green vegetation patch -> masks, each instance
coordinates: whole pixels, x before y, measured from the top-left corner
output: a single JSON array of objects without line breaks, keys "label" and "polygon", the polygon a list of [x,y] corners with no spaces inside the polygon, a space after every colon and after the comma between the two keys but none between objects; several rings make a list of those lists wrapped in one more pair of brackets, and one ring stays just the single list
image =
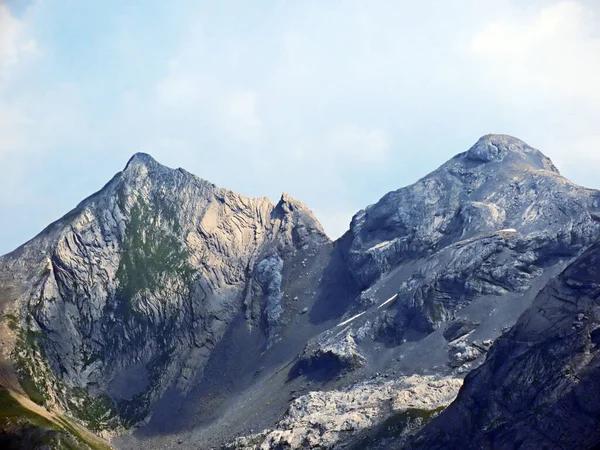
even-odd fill
[{"label": "green vegetation patch", "polygon": [[126,317],[134,310],[131,301],[139,293],[144,290],[155,291],[161,281],[165,275],[174,275],[183,279],[186,284],[190,281],[194,271],[188,263],[189,252],[182,245],[175,234],[181,231],[174,208],[168,204],[166,200],[158,200],[152,207],[139,197],[137,202],[131,210],[131,218],[127,228],[120,262],[117,272],[119,287],[117,312]]},{"label": "green vegetation patch", "polygon": [[55,423],[24,407],[5,389],[0,389],[0,445],[7,444],[9,448],[25,448],[29,449],[58,448],[68,450],[92,449],[97,450],[106,450],[110,447],[89,442],[77,435],[72,435]]},{"label": "green vegetation patch", "polygon": [[90,430],[96,432],[106,430],[112,430],[116,429],[120,426],[120,422],[114,401],[108,395],[101,395],[93,398],[86,390],[79,388],[72,388],[67,401],[69,409],[74,416],[85,423]]},{"label": "green vegetation patch", "polygon": [[21,420],[26,419],[33,424],[40,427],[55,429],[58,427],[47,419],[35,413],[24,407],[5,389],[0,389],[0,422],[17,422]]},{"label": "green vegetation patch", "polygon": [[19,328],[18,322],[18,318],[15,315],[11,314],[5,314],[2,316],[2,320],[4,320],[9,328],[13,331],[17,331]]},{"label": "green vegetation patch", "polygon": [[17,332],[18,336],[16,347],[18,355],[24,352],[25,356],[18,357],[15,366],[18,376],[19,383],[25,392],[32,401],[37,404],[43,406],[49,398],[42,383],[37,383],[33,375],[34,365],[32,362],[38,360],[39,356],[44,354],[43,343],[47,336],[41,331],[24,330],[19,328]]},{"label": "green vegetation patch", "polygon": [[43,406],[48,398],[38,387],[35,382],[29,374],[30,373],[23,372],[19,377],[19,382],[21,386],[30,399],[30,400],[39,405]]}]

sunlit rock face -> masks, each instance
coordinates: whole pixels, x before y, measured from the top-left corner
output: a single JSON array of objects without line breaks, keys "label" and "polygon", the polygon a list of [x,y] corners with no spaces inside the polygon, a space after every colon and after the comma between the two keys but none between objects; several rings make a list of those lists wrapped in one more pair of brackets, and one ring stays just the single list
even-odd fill
[{"label": "sunlit rock face", "polygon": [[265,450],[281,448],[296,450],[309,448],[314,449],[338,449],[347,448],[357,440],[363,437],[361,433],[379,425],[392,416],[400,419],[414,415],[417,420],[407,425],[415,425],[419,423],[419,414],[426,416],[446,407],[456,396],[462,384],[461,379],[451,377],[438,379],[432,376],[415,376],[401,377],[394,381],[376,380],[360,383],[342,391],[312,392],[294,400],[282,420],[277,423],[275,427],[250,436],[239,438],[223,446],[223,450]]},{"label": "sunlit rock face", "polygon": [[[548,158],[518,139],[502,135],[489,135],[481,138],[468,152],[460,154],[413,185],[388,193],[378,202],[357,213],[354,217],[350,229],[351,238],[349,263],[355,277],[366,288],[388,270],[408,260],[428,256],[451,244],[483,234],[488,234],[507,229],[514,229],[524,236],[540,233],[542,238],[558,240],[557,245],[569,246],[586,245],[595,235],[595,221],[590,212],[598,208],[597,193],[572,184],[562,177]],[[575,224],[582,225],[574,237],[569,235]],[[541,228],[540,223],[548,224]]]},{"label": "sunlit rock face", "polygon": [[97,407],[104,417],[97,428],[127,426],[144,420],[154,401],[173,382],[183,391],[203,367],[233,319],[241,314],[249,326],[265,331],[266,338],[273,340],[280,325],[283,302],[281,294],[282,271],[287,259],[330,244],[319,223],[302,203],[286,195],[275,206],[266,198],[247,198],[216,186],[182,170],[173,170],[160,165],[148,155],[136,153],[122,173],[117,174],[105,187],[27,244],[0,260],[1,272],[12,275],[4,290],[13,285],[21,292],[12,308],[24,335],[36,337],[23,340],[17,351],[24,368],[57,403],[67,409],[78,409],[78,399],[103,398],[103,403]]},{"label": "sunlit rock face", "polygon": [[502,162],[507,158],[512,159],[516,164],[520,161],[524,164],[541,169],[558,172],[552,162],[540,152],[519,139],[505,135],[486,135],[481,138],[467,151],[466,158],[473,161],[486,163],[491,162]]}]

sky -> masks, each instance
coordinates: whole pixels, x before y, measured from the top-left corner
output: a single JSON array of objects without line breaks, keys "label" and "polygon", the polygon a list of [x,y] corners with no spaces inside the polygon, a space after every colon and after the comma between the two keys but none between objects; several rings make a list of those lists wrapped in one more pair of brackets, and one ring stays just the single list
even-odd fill
[{"label": "sky", "polygon": [[251,1],[146,0],[142,2],[61,0],[0,0],[0,254],[13,250],[103,186],[135,152],[147,152],[164,165],[183,168],[218,185],[251,197],[268,196],[276,203],[283,191],[301,200],[316,213],[331,238],[339,237],[348,227],[352,215],[389,191],[411,184],[488,133],[504,133],[519,137],[550,156],[565,176],[584,186],[600,188],[600,11],[599,1],[491,0]]}]

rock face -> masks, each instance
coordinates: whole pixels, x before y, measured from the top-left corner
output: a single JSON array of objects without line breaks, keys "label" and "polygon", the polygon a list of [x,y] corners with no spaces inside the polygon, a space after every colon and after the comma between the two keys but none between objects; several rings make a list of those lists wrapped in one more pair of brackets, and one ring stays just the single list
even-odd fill
[{"label": "rock face", "polygon": [[411,448],[441,449],[446,448],[482,449],[581,449],[596,448],[600,443],[600,309],[600,244],[596,244],[586,252],[543,289],[530,307],[520,318],[515,326],[495,343],[485,363],[468,376],[457,400],[441,416],[426,427]]},{"label": "rock face", "polygon": [[[461,417],[453,423],[444,412],[418,441],[428,448],[440,424],[485,445],[511,448],[508,428],[523,436],[538,416],[524,413],[535,406],[549,418],[540,435],[567,406],[562,393],[580,392],[577,379],[594,379],[596,334],[593,304],[596,286],[578,270],[547,284],[600,238],[600,193],[574,184],[562,177],[549,159],[520,140],[504,135],[489,135],[413,185],[392,192],[354,216],[348,232],[335,243],[330,242],[313,214],[300,202],[284,194],[276,206],[265,198],[250,199],[217,187],[180,169],[166,169],[147,155],[138,154],[105,187],[25,245],[0,259],[0,339],[3,343],[0,376],[5,366],[16,372],[29,396],[49,408],[78,419],[106,438],[137,427],[136,433],[115,439],[118,448],[212,448],[233,441],[229,448],[334,448],[339,445],[348,448],[388,448],[393,429],[403,441],[450,403],[467,372],[489,361],[469,378],[457,404],[448,409]],[[529,396],[537,369],[553,377],[539,398],[510,404],[512,390]],[[593,406],[576,396],[568,399],[595,419]],[[536,297],[537,306],[527,311],[515,329],[491,346],[502,333],[511,328]],[[467,393],[480,391],[490,385],[489,399],[481,402]],[[578,430],[575,422],[563,421],[564,430]],[[578,295],[591,299],[581,311]],[[479,435],[477,424],[495,431]],[[532,432],[522,442],[537,442]],[[465,410],[480,411],[472,418]],[[565,334],[553,335],[558,326]]]},{"label": "rock face", "polygon": [[518,159],[524,164],[541,168],[551,171],[558,172],[550,160],[537,150],[532,148],[522,141],[506,135],[488,135],[479,139],[475,145],[467,151],[466,157],[470,160],[483,163],[492,162],[501,162],[507,157]]},{"label": "rock face", "polygon": [[[132,425],[146,418],[155,400],[174,382],[185,392],[189,380],[204,366],[232,320],[241,314],[250,327],[265,329],[271,342],[275,338],[280,321],[283,300],[281,293],[282,271],[288,257],[330,244],[317,220],[303,204],[284,194],[280,202],[274,206],[267,198],[250,199],[219,188],[182,170],[167,169],[145,154],[138,154],[105,187],[27,244],[0,260],[4,292],[19,292],[10,308],[21,336],[15,352],[22,374],[32,378],[52,403],[76,414],[93,428],[100,430]],[[99,418],[88,417],[89,403],[95,404]]]},{"label": "rock face", "polygon": [[[387,194],[377,203],[356,214],[352,220],[350,231],[352,238],[349,248],[349,263],[354,276],[363,286],[368,287],[384,273],[407,260],[426,257],[454,243],[505,229],[515,229],[521,235],[539,234],[538,239],[553,240],[556,247],[583,246],[595,236],[594,221],[590,215],[590,208],[598,208],[598,193],[578,187],[563,179],[549,159],[520,140],[506,136],[489,135],[483,137],[467,152],[459,155],[413,185]],[[581,226],[571,232],[573,225],[582,222]],[[541,229],[540,222],[547,223],[547,227]]]},{"label": "rock face", "polygon": [[362,431],[379,424],[392,415],[397,415],[410,410],[431,411],[447,406],[456,396],[462,383],[461,379],[452,378],[438,379],[431,377],[411,376],[385,382],[379,380],[361,383],[343,391],[313,392],[294,400],[282,420],[271,430],[266,430],[258,434],[237,439],[222,448],[227,449],[267,450],[276,448],[297,449],[329,449],[346,448],[351,440]]},{"label": "rock face", "polygon": [[307,344],[298,361],[292,370],[291,375],[294,376],[302,375],[305,371],[313,374],[318,374],[322,377],[326,378],[332,375],[337,374],[346,370],[353,370],[365,364],[365,359],[358,349],[356,341],[353,336],[348,334],[341,340],[336,334],[332,339],[328,339],[328,332],[310,340]]},{"label": "rock face", "polygon": [[416,262],[418,267],[405,275],[398,287],[397,310],[383,322],[380,334],[398,342],[404,339],[405,330],[409,328],[428,333],[455,317],[456,313],[478,297],[526,291],[544,269],[574,256],[593,243],[598,235],[600,199],[598,192],[576,186],[561,176],[548,158],[518,139],[502,135],[483,136],[467,153],[460,154],[415,184],[386,195],[377,203],[356,214],[351,223],[348,250],[348,265],[357,282],[365,288],[371,288],[399,267],[405,267]]}]

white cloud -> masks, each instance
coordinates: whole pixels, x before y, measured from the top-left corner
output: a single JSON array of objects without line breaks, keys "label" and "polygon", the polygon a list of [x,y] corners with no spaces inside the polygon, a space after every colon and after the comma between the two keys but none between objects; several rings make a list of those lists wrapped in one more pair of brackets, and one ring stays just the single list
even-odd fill
[{"label": "white cloud", "polygon": [[471,48],[499,78],[509,79],[530,89],[541,90],[550,95],[576,95],[600,101],[600,84],[597,77],[600,72],[600,34],[597,17],[595,11],[579,2],[568,1],[554,4],[542,9],[533,17],[521,18],[520,11],[515,10],[510,19],[498,21],[489,24],[472,39]]},{"label": "white cloud", "polygon": [[9,67],[15,65],[23,54],[32,53],[36,51],[37,45],[35,40],[26,38],[23,25],[19,20],[12,16],[11,12],[6,5],[0,3],[0,77],[5,77]]},{"label": "white cloud", "polygon": [[364,168],[364,164],[376,166],[386,161],[389,155],[390,140],[385,130],[379,128],[373,129],[365,128],[355,124],[345,124],[332,127],[319,137],[307,138],[293,145],[291,154],[297,162],[311,165],[326,166],[333,173],[343,168],[354,167]]},{"label": "white cloud", "polygon": [[25,129],[29,125],[30,121],[20,109],[13,106],[4,105],[0,104],[0,155],[10,153],[8,152],[23,150],[27,143]]},{"label": "white cloud", "polygon": [[177,107],[185,107],[195,105],[202,97],[202,91],[198,81],[191,76],[179,75],[177,76],[169,76],[158,83],[157,90],[157,95],[159,103],[164,106]]}]

